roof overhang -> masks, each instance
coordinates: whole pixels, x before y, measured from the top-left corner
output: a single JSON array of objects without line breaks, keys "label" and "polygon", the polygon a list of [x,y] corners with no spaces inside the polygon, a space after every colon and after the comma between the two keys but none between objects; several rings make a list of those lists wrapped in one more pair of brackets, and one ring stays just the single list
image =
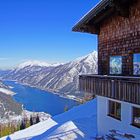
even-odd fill
[{"label": "roof overhang", "polygon": [[93,8],[82,18],[80,20],[72,29],[72,31],[79,32],[85,32],[93,34],[99,34],[100,30],[100,25],[102,21],[108,17],[109,17],[115,13],[116,13],[121,16],[128,18],[129,16],[129,10],[130,4],[135,0],[103,0],[101,1]]}]

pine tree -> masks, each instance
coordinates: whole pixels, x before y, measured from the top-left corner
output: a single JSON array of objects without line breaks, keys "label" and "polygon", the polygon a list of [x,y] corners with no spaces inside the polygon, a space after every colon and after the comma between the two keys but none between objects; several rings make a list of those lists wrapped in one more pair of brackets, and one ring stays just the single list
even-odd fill
[{"label": "pine tree", "polygon": [[20,126],[20,130],[22,130],[26,128],[25,122],[23,121],[22,121]]},{"label": "pine tree", "polygon": [[40,121],[39,115],[37,115],[36,119],[36,123],[39,123]]},{"label": "pine tree", "polygon": [[30,125],[33,125],[33,118],[31,114],[30,119]]}]

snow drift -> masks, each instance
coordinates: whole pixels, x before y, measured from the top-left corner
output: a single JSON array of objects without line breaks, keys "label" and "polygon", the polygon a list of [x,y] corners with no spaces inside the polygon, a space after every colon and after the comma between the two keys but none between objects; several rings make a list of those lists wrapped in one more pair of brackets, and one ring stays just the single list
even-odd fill
[{"label": "snow drift", "polygon": [[61,140],[87,140],[91,139],[96,136],[97,132],[97,110],[96,99],[79,106],[75,107],[72,109],[62,114],[61,114],[49,119],[46,121],[39,123],[24,130],[17,132],[13,134],[8,137],[1,138],[1,140],[5,140],[8,138],[10,138],[12,140]]}]

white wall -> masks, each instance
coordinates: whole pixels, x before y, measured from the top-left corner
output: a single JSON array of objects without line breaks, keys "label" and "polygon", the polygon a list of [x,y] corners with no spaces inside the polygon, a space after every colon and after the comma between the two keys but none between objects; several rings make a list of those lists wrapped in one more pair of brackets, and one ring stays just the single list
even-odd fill
[{"label": "white wall", "polygon": [[[134,140],[140,140],[140,129],[135,127],[131,125],[132,121],[132,108],[133,106],[140,107],[140,106],[124,102],[121,102],[121,121],[120,121],[108,116],[108,102],[109,98],[98,96],[97,99],[97,118],[98,130],[98,134],[101,135],[106,135],[109,131],[113,129],[118,130],[125,133],[130,133],[136,136],[136,139]],[[111,98],[110,100],[112,100]],[[118,100],[117,102],[119,102]]]}]

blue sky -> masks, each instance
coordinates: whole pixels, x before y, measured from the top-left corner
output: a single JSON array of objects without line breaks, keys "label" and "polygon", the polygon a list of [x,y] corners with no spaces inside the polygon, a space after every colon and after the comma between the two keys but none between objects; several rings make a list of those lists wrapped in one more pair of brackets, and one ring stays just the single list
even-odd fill
[{"label": "blue sky", "polygon": [[87,12],[100,0],[4,0],[0,2],[0,68],[8,68],[26,60],[38,60],[47,61],[52,63],[57,62],[66,62],[87,54],[97,49],[97,36],[88,34],[76,33],[72,32],[71,30],[75,23]]}]

